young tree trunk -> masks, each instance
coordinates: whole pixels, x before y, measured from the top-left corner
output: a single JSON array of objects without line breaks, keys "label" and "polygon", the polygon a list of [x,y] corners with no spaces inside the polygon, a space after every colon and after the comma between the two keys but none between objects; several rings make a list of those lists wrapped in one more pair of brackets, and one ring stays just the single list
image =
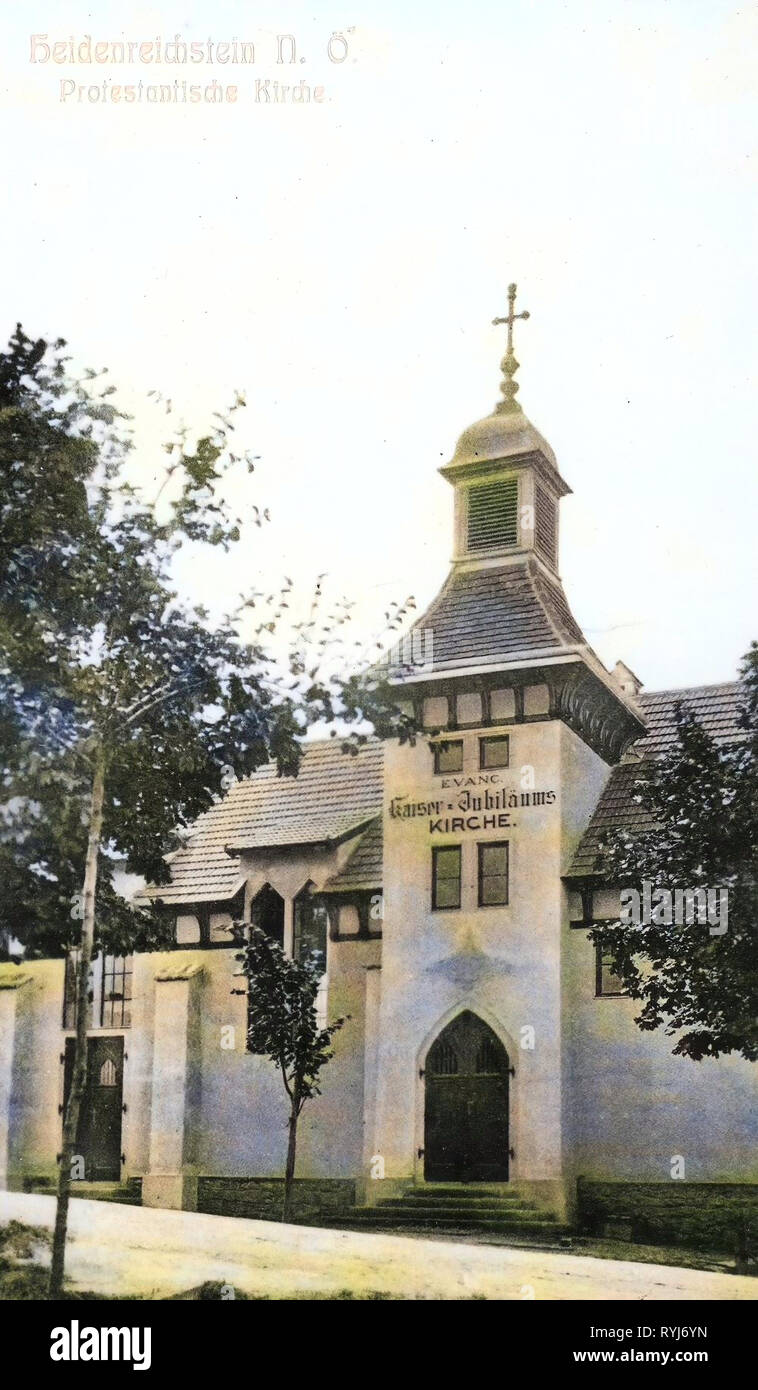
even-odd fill
[{"label": "young tree trunk", "polygon": [[69,1096],[64,1117],[51,1267],[48,1297],[53,1300],[62,1298],[69,1199],[70,1195],[72,1162],[75,1155],[80,1111],[87,1080],[87,1035],[91,1025],[90,970],[94,944],[95,904],[99,851],[102,828],[105,775],[105,763],[103,745],[98,741],[95,751],[89,820],[88,842],[83,889],[83,910],[81,940],[76,985],[77,1011],[75,1047]]},{"label": "young tree trunk", "polygon": [[289,1132],[285,1176],[283,1205],[282,1212],[282,1222],[287,1222],[290,1216],[296,1157],[296,1145],[298,1114],[298,1100],[293,1096],[288,1124]]}]

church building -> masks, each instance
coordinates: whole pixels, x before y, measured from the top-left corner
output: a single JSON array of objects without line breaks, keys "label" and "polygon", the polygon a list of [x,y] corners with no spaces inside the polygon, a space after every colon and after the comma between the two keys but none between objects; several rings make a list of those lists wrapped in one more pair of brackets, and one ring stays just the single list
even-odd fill
[{"label": "church building", "polygon": [[[399,704],[425,731],[413,744],[371,739],[352,757],[333,739],[306,743],[298,777],[279,777],[270,765],[232,786],[171,860],[171,884],[147,891],[176,913],[174,949],[96,961],[88,1088],[81,1125],[82,1189],[160,1206],[277,1217],[287,1142],[287,1097],[273,1064],[246,1051],[246,1006],[227,925],[235,918],[256,922],[292,955],[321,950],[326,964],[319,1007],[324,1020],[348,1015],[322,1079],[323,1094],[306,1105],[299,1127],[295,1210],[305,1219],[383,1226],[462,1223],[461,1204],[479,1193],[476,1212],[502,1230],[545,1231],[628,1223],[639,1234],[687,1230],[695,1241],[758,1198],[757,1067],[735,1056],[696,1063],[672,1054],[674,1038],[637,1029],[634,1004],[588,936],[593,921],[618,916],[619,892],[604,876],[599,848],[605,830],[640,822],[631,789],[641,761],[663,754],[675,738],[674,705],[682,698],[719,741],[737,738],[736,684],[650,693],[621,661],[609,672],[590,647],[568,605],[559,572],[560,504],[569,490],[552,449],[519,407],[513,342],[515,287],[510,286],[501,402],[463,433],[441,474],[453,490],[453,558],[440,592],[393,655],[390,673]],[[52,959],[0,966],[0,1187],[43,1189],[54,1184],[74,1035],[74,999],[65,961]]]}]

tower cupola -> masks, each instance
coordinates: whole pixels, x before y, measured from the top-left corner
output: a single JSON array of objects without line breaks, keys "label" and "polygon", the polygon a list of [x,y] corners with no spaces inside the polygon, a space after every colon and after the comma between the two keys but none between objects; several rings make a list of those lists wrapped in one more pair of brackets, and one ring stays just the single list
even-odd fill
[{"label": "tower cupola", "polygon": [[459,438],[452,460],[439,470],[455,489],[455,526],[454,563],[469,568],[507,562],[508,558],[532,554],[556,575],[558,571],[558,507],[560,498],[572,491],[560,475],[552,448],[527,418],[516,398],[519,388],[515,378],[519,365],[513,348],[513,332],[515,321],[529,319],[529,311],[515,312],[516,284],[508,288],[508,315],[493,319],[493,325],[507,325],[506,351],[501,363],[503,378],[500,388],[503,397],[490,414],[467,428]]}]

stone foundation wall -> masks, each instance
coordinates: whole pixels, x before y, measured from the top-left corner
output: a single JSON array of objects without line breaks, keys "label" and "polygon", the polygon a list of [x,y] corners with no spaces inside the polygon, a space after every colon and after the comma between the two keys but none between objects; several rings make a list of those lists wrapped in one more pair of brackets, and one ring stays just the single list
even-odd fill
[{"label": "stone foundation wall", "polygon": [[[118,1183],[90,1183],[83,1181],[72,1181],[71,1197],[83,1197],[89,1200],[102,1200],[139,1206],[142,1204],[142,1177],[129,1177]],[[57,1192],[57,1178],[44,1175],[26,1175],[21,1178],[18,1185],[21,1191],[55,1196]]]},{"label": "stone foundation wall", "polygon": [[580,1179],[577,1186],[579,1230],[589,1234],[614,1236],[638,1243],[668,1244],[695,1249],[733,1254],[747,1243],[749,1253],[756,1259],[758,1240],[758,1184],[734,1184],[673,1182],[667,1183],[601,1182]]},{"label": "stone foundation wall", "polygon": [[[277,1221],[281,1219],[284,1179],[239,1177],[206,1177],[198,1178],[198,1193],[197,1210],[206,1213]],[[295,1179],[292,1200],[293,1219],[306,1223],[328,1223],[330,1216],[348,1211],[355,1203],[355,1182],[347,1179]]]}]

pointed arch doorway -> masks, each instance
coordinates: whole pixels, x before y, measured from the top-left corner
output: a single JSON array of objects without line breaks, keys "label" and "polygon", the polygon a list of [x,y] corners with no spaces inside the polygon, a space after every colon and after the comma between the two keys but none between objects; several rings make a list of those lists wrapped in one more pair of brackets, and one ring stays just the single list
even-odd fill
[{"label": "pointed arch doorway", "polygon": [[442,1031],[432,1045],[427,1056],[425,1075],[424,1174],[428,1181],[484,1182],[507,1181],[509,1173],[509,1057],[503,1045],[489,1026],[471,1011],[465,1011],[454,1018]]}]

